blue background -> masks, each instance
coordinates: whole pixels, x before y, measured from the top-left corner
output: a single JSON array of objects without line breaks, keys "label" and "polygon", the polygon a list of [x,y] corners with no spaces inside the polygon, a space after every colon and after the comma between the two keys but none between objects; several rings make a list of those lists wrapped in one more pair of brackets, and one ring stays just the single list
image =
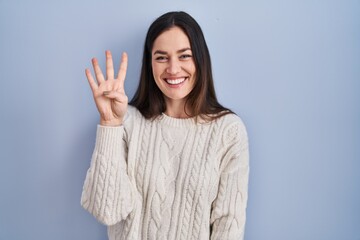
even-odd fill
[{"label": "blue background", "polygon": [[360,2],[356,0],[315,0],[294,1],[276,0],[264,1],[166,0],[104,1],[93,0],[63,1],[24,1],[0,0],[0,108],[1,112],[0,157],[0,240],[20,239],[53,240],[74,239],[101,240],[106,238],[105,228],[80,206],[82,186],[92,153],[98,116],[84,72],[85,67],[91,67],[90,59],[96,55],[104,68],[105,49],[112,50],[117,67],[122,50],[129,53],[129,66],[126,84],[127,93],[131,98],[137,85],[143,44],[147,28],[156,17],[169,10],[185,10],[194,16],[202,26],[211,53],[218,97],[220,102],[236,111],[246,123],[250,138],[251,168],[246,240],[360,240],[360,11]]}]

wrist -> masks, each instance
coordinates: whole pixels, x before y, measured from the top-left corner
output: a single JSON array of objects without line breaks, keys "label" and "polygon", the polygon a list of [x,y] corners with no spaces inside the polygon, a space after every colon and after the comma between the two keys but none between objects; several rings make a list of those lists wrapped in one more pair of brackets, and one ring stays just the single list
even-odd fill
[{"label": "wrist", "polygon": [[100,125],[104,126],[113,127],[121,126],[123,123],[123,121],[119,119],[108,120],[100,119]]}]

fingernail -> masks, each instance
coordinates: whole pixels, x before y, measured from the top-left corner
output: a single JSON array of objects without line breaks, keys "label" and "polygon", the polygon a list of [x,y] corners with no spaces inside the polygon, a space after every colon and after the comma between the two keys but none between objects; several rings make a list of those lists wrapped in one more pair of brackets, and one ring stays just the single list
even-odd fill
[{"label": "fingernail", "polygon": [[109,95],[110,93],[110,91],[105,91],[104,90],[103,95]]}]

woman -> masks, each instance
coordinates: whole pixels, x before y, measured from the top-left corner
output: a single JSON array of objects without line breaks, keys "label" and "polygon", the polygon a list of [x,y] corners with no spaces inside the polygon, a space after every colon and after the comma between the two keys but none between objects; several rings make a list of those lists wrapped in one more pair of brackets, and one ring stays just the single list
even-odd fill
[{"label": "woman", "polygon": [[246,131],[241,119],[218,103],[214,89],[209,52],[202,32],[199,26],[191,16],[183,12],[170,12],[161,16],[153,22],[148,31],[145,42],[139,87],[129,105],[124,89],[124,83],[127,65],[127,55],[123,54],[118,75],[115,79],[111,53],[106,51],[106,80],[103,75],[96,59],[92,60],[97,82],[87,68],[86,73],[100,116],[94,152],[84,185],[81,204],[101,222],[108,226],[109,239],[223,239],[243,239],[245,224],[249,167],[248,162],[248,143]]}]

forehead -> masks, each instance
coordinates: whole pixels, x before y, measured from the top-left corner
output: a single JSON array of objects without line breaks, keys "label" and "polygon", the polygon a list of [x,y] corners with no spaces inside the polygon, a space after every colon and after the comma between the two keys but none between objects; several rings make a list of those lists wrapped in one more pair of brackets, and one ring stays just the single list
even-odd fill
[{"label": "forehead", "polygon": [[154,42],[152,51],[160,50],[168,52],[175,52],[178,50],[191,47],[189,39],[182,29],[178,27],[173,27],[168,30],[167,30],[162,33],[156,38]]}]

